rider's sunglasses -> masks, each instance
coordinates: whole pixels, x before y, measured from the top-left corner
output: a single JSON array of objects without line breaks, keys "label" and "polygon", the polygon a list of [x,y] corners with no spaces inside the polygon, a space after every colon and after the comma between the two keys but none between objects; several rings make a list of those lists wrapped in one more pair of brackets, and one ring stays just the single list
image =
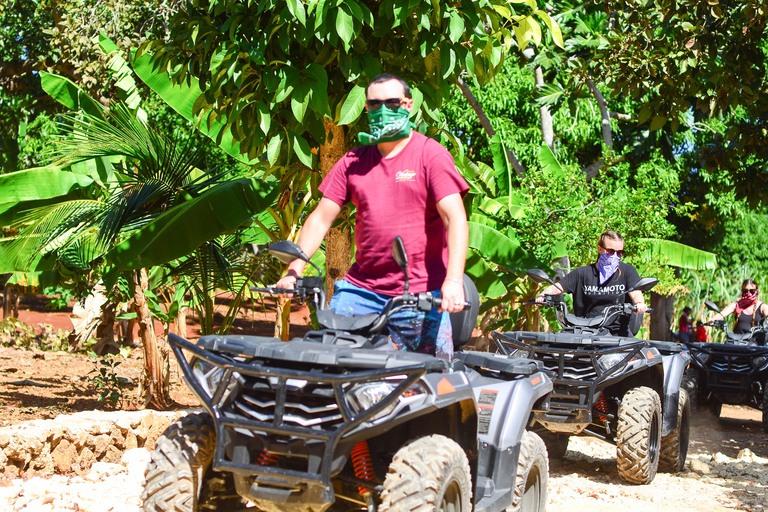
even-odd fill
[{"label": "rider's sunglasses", "polygon": [[370,111],[378,111],[383,103],[388,109],[395,111],[399,109],[402,102],[402,98],[392,98],[383,100],[373,99],[367,99],[366,103]]},{"label": "rider's sunglasses", "polygon": [[746,289],[742,289],[742,296],[745,296],[749,294],[753,293],[757,291],[757,288],[744,288]]},{"label": "rider's sunglasses", "polygon": [[624,250],[620,250],[610,249],[600,246],[604,251],[610,255],[612,255],[616,254],[620,257],[624,257],[625,252]]}]

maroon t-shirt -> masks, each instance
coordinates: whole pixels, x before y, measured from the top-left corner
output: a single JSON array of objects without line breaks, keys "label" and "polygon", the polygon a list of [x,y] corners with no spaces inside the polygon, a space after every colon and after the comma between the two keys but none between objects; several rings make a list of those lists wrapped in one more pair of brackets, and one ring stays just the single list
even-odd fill
[{"label": "maroon t-shirt", "polygon": [[403,239],[408,257],[410,291],[416,293],[440,289],[446,274],[447,257],[447,230],[436,208],[436,202],[451,194],[463,194],[470,188],[457,170],[452,157],[448,151],[436,141],[413,131],[413,136],[404,149],[391,159],[382,157],[376,146],[361,146],[347,153],[336,163],[319,188],[325,197],[342,206],[351,201],[357,208],[355,232],[356,261],[345,277],[351,283],[375,292],[388,295],[402,294],[404,283],[402,272],[392,257],[392,243],[397,234]]}]

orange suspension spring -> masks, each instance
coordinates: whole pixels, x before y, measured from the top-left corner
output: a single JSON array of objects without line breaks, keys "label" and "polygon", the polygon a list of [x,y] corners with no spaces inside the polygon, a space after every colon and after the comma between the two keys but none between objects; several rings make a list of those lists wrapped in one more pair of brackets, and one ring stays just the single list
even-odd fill
[{"label": "orange suspension spring", "polygon": [[[601,393],[600,398],[596,401],[595,407],[599,412],[608,413],[609,411],[607,401],[605,397],[604,393]],[[605,423],[608,419],[605,415],[599,414],[598,416],[601,422]]]},{"label": "orange suspension spring", "polygon": [[[354,447],[351,454],[356,477],[361,480],[372,482],[376,481],[372,462],[368,446],[367,441],[359,441]],[[363,495],[371,491],[361,486],[358,489],[360,494]]]},{"label": "orange suspension spring", "polygon": [[274,454],[265,449],[259,454],[256,464],[263,466],[271,466],[277,463],[279,459],[279,455]]}]

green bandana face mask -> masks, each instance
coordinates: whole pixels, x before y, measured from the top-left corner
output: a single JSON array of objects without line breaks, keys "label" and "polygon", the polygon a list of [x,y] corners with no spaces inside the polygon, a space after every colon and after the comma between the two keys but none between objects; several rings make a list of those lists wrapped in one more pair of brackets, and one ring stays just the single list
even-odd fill
[{"label": "green bandana face mask", "polygon": [[394,111],[383,105],[378,110],[374,111],[368,110],[367,113],[369,124],[370,133],[358,133],[358,139],[361,144],[366,145],[375,145],[379,143],[399,140],[409,136],[411,130],[412,124],[409,120],[410,113],[406,108],[401,107]]}]

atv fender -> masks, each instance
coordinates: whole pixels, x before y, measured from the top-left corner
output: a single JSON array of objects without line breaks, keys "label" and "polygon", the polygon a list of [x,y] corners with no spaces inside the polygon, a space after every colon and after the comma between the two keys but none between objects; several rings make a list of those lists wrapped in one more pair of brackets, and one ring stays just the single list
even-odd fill
[{"label": "atv fender", "polygon": [[474,511],[479,512],[502,512],[511,505],[515,485],[514,478],[508,478],[516,472],[523,433],[531,418],[531,411],[535,404],[543,399],[553,388],[552,382],[544,373],[537,371],[517,379],[505,381],[482,376],[474,372],[470,372],[470,381],[473,385],[478,411],[478,450],[477,473]]},{"label": "atv fender", "polygon": [[663,405],[662,436],[668,435],[673,430],[677,427],[679,392],[684,374],[691,362],[690,354],[682,345],[669,342],[659,342],[651,341],[650,344],[659,350],[662,356],[662,360],[664,373],[663,396],[662,395]]}]

